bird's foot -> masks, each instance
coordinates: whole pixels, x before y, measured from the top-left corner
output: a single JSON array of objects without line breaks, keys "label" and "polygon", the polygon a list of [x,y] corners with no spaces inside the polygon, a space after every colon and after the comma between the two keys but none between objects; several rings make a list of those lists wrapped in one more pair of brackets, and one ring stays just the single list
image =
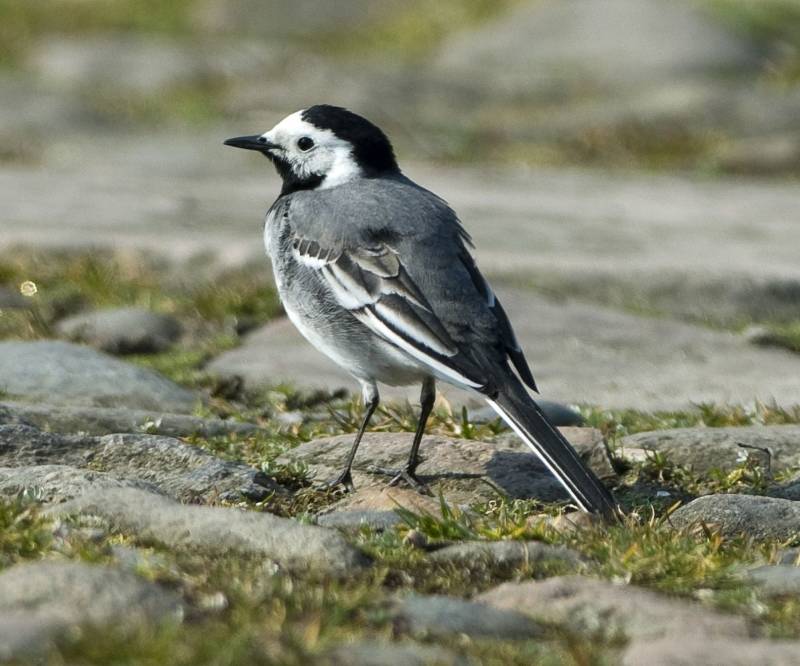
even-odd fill
[{"label": "bird's foot", "polygon": [[342,491],[346,493],[355,492],[355,488],[350,469],[343,470],[338,476],[324,482],[320,485],[320,490],[326,490],[330,492],[338,491]]},{"label": "bird's foot", "polygon": [[387,485],[390,487],[394,487],[404,483],[409,487],[421,494],[433,496],[432,492],[424,482],[417,477],[414,469],[407,467],[400,470],[383,468],[372,466],[367,470],[371,473],[383,475],[391,478]]}]

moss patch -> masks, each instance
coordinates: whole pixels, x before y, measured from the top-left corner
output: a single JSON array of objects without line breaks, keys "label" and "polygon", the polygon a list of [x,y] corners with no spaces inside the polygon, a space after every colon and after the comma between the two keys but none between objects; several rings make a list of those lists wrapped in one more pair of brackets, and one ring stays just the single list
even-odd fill
[{"label": "moss patch", "polygon": [[18,2],[14,0],[0,0],[0,64],[13,64],[25,53],[35,39],[43,36],[55,34],[80,35],[96,32],[119,31],[130,31],[172,34],[186,34],[190,29],[189,10],[197,4],[197,0],[174,0],[166,3],[155,0],[37,0],[31,2]]},{"label": "moss patch", "polygon": [[49,521],[41,517],[35,504],[23,499],[9,499],[0,497],[0,569],[25,559],[34,559],[40,557],[43,552],[47,550],[51,542],[51,533],[49,529]]},{"label": "moss patch", "polygon": [[800,80],[800,0],[699,0],[699,4],[735,31],[751,40],[763,49],[768,56],[766,74],[769,79],[782,83],[795,83]]}]

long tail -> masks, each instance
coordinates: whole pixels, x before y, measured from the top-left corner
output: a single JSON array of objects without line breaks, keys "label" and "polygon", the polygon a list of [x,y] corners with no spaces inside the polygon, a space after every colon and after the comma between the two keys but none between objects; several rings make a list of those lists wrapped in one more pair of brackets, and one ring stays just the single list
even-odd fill
[{"label": "long tail", "polygon": [[550,423],[536,403],[521,386],[512,386],[502,391],[494,400],[487,398],[488,403],[537,455],[583,511],[599,514],[610,520],[618,520],[621,514],[618,506],[611,493],[581,459],[571,445],[557,429]]}]

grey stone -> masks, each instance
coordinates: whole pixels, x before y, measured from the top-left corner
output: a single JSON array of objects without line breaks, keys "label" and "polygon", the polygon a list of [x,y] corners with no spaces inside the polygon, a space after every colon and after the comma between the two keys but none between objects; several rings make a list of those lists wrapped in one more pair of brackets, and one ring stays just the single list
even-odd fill
[{"label": "grey stone", "polygon": [[230,420],[197,417],[185,414],[175,414],[161,411],[118,408],[82,407],[14,402],[0,403],[0,424],[19,423],[31,425],[43,430],[64,433],[83,433],[93,435],[103,435],[111,433],[143,433],[177,437],[201,436],[205,438],[229,435],[246,436],[262,432],[261,428],[255,424]]},{"label": "grey stone", "polygon": [[5,309],[28,309],[31,305],[31,300],[22,296],[19,291],[6,287],[0,286],[0,310]]},{"label": "grey stone", "polygon": [[695,603],[668,597],[636,586],[612,583],[579,576],[567,576],[538,581],[503,584],[477,597],[477,600],[501,608],[523,612],[542,622],[557,624],[580,634],[649,641],[665,636],[682,639],[688,636],[708,637],[717,636],[739,637],[749,632],[744,618],[721,614]]},{"label": "grey stone", "polygon": [[784,564],[766,565],[753,568],[748,571],[746,578],[757,586],[760,592],[767,596],[779,596],[790,595],[795,596],[800,594],[800,567]]},{"label": "grey stone", "polygon": [[624,654],[622,664],[626,666],[694,666],[702,664],[732,666],[794,666],[800,653],[800,642],[789,641],[749,640],[739,637],[716,638],[695,636],[691,637],[672,636],[654,641],[634,641]]},{"label": "grey stone", "polygon": [[[493,443],[436,436],[425,436],[420,449],[422,461],[418,469],[418,476],[436,496],[440,491],[448,501],[457,504],[467,504],[496,498],[494,487],[514,498],[537,498],[549,501],[564,499],[566,495],[558,483],[527,447],[516,439]],[[413,433],[367,433],[362,440],[353,468],[353,479],[357,489],[383,488],[388,481],[387,476],[369,471],[374,466],[380,468],[399,469],[406,461],[413,437]],[[343,466],[353,435],[343,435],[303,443],[279,456],[277,463],[304,462],[318,481],[333,478]],[[567,439],[583,437],[583,429],[563,429]]]},{"label": "grey stone", "polygon": [[296,521],[267,514],[229,508],[183,505],[161,496],[134,489],[116,489],[88,493],[66,503],[50,507],[49,515],[73,515],[96,516],[108,522],[114,529],[148,540],[154,540],[173,548],[219,553],[237,552],[266,558],[287,569],[341,575],[363,568],[369,561],[362,553],[351,546],[334,530],[302,524]]},{"label": "grey stone", "polygon": [[340,510],[318,515],[316,521],[319,526],[339,529],[345,531],[356,531],[363,527],[378,531],[385,531],[403,522],[396,512],[387,510]]},{"label": "grey stone", "polygon": [[[46,433],[30,427],[18,425],[0,425],[0,465],[11,467],[58,464],[84,468],[91,466],[93,470],[107,473],[110,477],[151,484],[161,492],[181,501],[209,502],[221,499],[239,500],[243,497],[258,501],[275,492],[284,492],[277,484],[261,472],[243,464],[225,461],[201,449],[171,438],[151,435],[119,434],[97,437]],[[56,487],[52,487],[50,492],[57,493]]]},{"label": "grey stone", "polygon": [[404,7],[401,0],[351,0],[335,3],[319,3],[312,0],[273,0],[267,17],[262,10],[262,5],[256,0],[202,0],[193,11],[195,21],[205,29],[221,33],[231,32],[257,35],[261,39],[284,39],[288,36],[295,38],[312,38],[323,32],[331,30],[356,30],[391,15]]},{"label": "grey stone", "polygon": [[167,349],[181,336],[182,328],[178,320],[171,316],[153,312],[142,308],[126,307],[83,313],[69,317],[58,322],[57,329],[60,335],[76,342],[86,343],[108,353],[115,354],[157,353]]},{"label": "grey stone", "polygon": [[281,489],[263,473],[243,464],[225,461],[196,447],[190,446],[171,438],[145,435],[119,434],[104,436],[97,441],[100,445],[92,458],[93,467],[124,477],[135,478],[150,482],[172,497],[192,501],[209,501],[216,498],[234,500],[244,497],[257,501]]},{"label": "grey stone", "polygon": [[408,634],[418,638],[454,635],[465,635],[472,638],[513,639],[527,640],[541,637],[544,633],[541,626],[529,617],[514,610],[498,609],[490,605],[439,595],[424,596],[412,594],[397,601],[393,609],[395,633]]},{"label": "grey stone", "polygon": [[800,166],[800,141],[795,134],[779,134],[737,139],[719,147],[712,158],[720,168],[728,172],[743,173],[780,174],[797,170]]},{"label": "grey stone", "polygon": [[456,35],[443,46],[434,70],[482,95],[506,95],[522,91],[551,99],[570,95],[613,94],[637,86],[680,80],[708,80],[723,72],[737,75],[760,66],[760,55],[744,40],[740,40],[687,3],[672,3],[665,5],[657,0],[605,0],[601,3],[570,0],[520,4],[506,14],[474,30]]},{"label": "grey stone", "polygon": [[795,501],[800,501],[800,480],[794,474],[795,478],[782,483],[770,485],[766,493],[769,496]]},{"label": "grey stone", "polygon": [[471,661],[443,647],[430,645],[421,645],[414,643],[396,643],[361,642],[352,644],[345,644],[335,647],[320,657],[320,664],[324,666],[385,666],[389,665],[418,666],[470,666]]},{"label": "grey stone", "polygon": [[154,569],[164,570],[170,567],[169,559],[162,553],[154,552],[144,549],[118,544],[111,545],[111,554],[116,565],[122,568],[136,572],[144,570],[152,571]]},{"label": "grey stone", "polygon": [[465,542],[446,547],[431,553],[429,557],[434,561],[453,565],[460,568],[475,568],[489,565],[505,568],[523,568],[535,572],[547,572],[549,567],[576,569],[581,567],[583,559],[579,553],[564,547],[551,545],[535,541],[510,541],[485,542],[481,541]]},{"label": "grey stone", "polygon": [[0,467],[0,495],[15,496],[23,494],[37,501],[46,503],[61,502],[75,497],[91,490],[103,488],[117,488],[130,487],[157,492],[156,487],[148,483],[135,480],[119,479],[105,473],[62,465],[37,465],[18,467]]},{"label": "grey stone", "polygon": [[671,516],[671,523],[679,528],[684,528],[701,522],[718,529],[723,536],[729,537],[743,535],[757,539],[771,539],[788,540],[800,534],[800,503],[777,498],[743,495],[711,495],[698,498],[675,511]]},{"label": "grey stone", "polygon": [[[646,410],[665,409],[684,409],[699,403],[749,403],[756,397],[789,405],[800,401],[800,389],[792,378],[800,373],[800,358],[786,350],[754,348],[737,335],[666,319],[646,318],[573,301],[557,302],[523,291],[496,288],[523,347],[528,353],[535,377],[549,399]],[[354,379],[303,340],[288,320],[279,319],[246,336],[241,346],[223,353],[208,365],[208,372],[219,377],[241,377],[247,387],[288,382],[302,389],[354,389]],[[439,382],[439,393],[453,405],[474,405],[481,398]],[[418,387],[381,389],[384,398],[418,401]],[[732,357],[738,358],[735,370],[729,362]]]},{"label": "grey stone", "polygon": [[343,498],[326,508],[326,512],[391,512],[396,514],[399,508],[411,511],[420,514],[440,515],[441,506],[439,499],[427,494],[420,493],[415,489],[384,484],[356,488],[355,492],[347,493]]},{"label": "grey stone", "polygon": [[800,548],[795,547],[779,551],[777,555],[777,564],[782,565],[800,566]]},{"label": "grey stone", "polygon": [[[800,390],[792,378],[800,374],[800,359],[784,351],[752,348],[742,337],[694,326],[630,315],[583,303],[545,299],[521,286],[540,286],[559,296],[559,286],[577,285],[566,294],[619,307],[665,307],[667,312],[700,317],[712,307],[730,322],[742,312],[788,318],[797,315],[800,272],[794,249],[800,244],[800,225],[792,224],[800,207],[800,193],[794,184],[743,178],[698,179],[692,176],[537,169],[444,168],[407,163],[404,171],[451,202],[477,243],[476,256],[510,315],[546,399],[649,410],[679,408],[702,401],[751,403],[753,397],[789,405],[800,403]],[[280,190],[275,175],[219,147],[220,130],[106,135],[92,131],[75,138],[63,136],[52,159],[45,156],[40,167],[8,165],[0,173],[0,195],[6,204],[0,224],[0,244],[6,248],[21,243],[46,246],[99,244],[161,252],[178,259],[205,251],[227,265],[262,256],[251,226],[261,213],[265,193]],[[259,372],[263,382],[356,388],[356,384],[309,348],[286,321],[285,345],[275,331],[275,351],[248,338],[248,361],[230,365],[233,373]],[[613,294],[632,293],[643,297],[620,303]],[[50,214],[52,210],[72,211],[67,222]],[[50,146],[51,126],[44,122],[43,142]],[[387,395],[418,399],[415,391]],[[602,300],[589,287],[600,284]],[[752,220],[759,219],[759,233],[754,234]],[[276,111],[261,126],[280,118]],[[463,398],[447,393],[455,405]]]},{"label": "grey stone", "polygon": [[136,409],[182,412],[189,412],[199,400],[198,395],[179,386],[154,371],[126,363],[89,348],[61,341],[0,342],[0,391],[32,401],[61,405],[99,406],[104,407],[121,406]]},{"label": "grey stone", "polygon": [[72,629],[84,627],[112,627],[116,630],[131,632],[148,623],[180,622],[183,615],[183,606],[177,594],[128,572],[105,566],[66,562],[39,562],[14,566],[0,573],[0,658],[9,659],[26,656],[34,652],[46,651],[48,647]]},{"label": "grey stone", "polygon": [[[738,329],[743,321],[770,323],[793,321],[800,303],[800,279],[793,275],[732,275],[701,273],[685,267],[679,270],[666,267],[656,275],[649,274],[643,267],[634,271],[611,274],[595,270],[577,269],[571,272],[547,270],[543,271],[531,270],[531,282],[543,291],[622,309],[634,308],[707,326],[711,324],[721,328]],[[741,341],[766,347],[775,347],[777,341],[773,333],[760,333],[756,330],[740,336]]]},{"label": "grey stone", "polygon": [[37,617],[23,611],[4,613],[0,620],[0,659],[4,662],[11,660],[30,658],[46,652],[53,647],[57,638],[64,633],[63,625],[56,619]]},{"label": "grey stone", "polygon": [[[655,308],[701,318],[711,307],[728,321],[736,321],[742,312],[786,319],[797,315],[800,272],[794,249],[800,242],[800,225],[792,224],[800,207],[800,194],[794,184],[750,179],[709,179],[650,173],[603,173],[573,170],[446,169],[408,163],[404,171],[451,202],[477,243],[476,257],[509,312],[544,396],[557,401],[649,410],[679,408],[702,401],[751,403],[753,397],[785,404],[800,404],[800,390],[791,379],[800,373],[800,358],[779,350],[755,349],[739,336],[660,319],[654,320],[582,303],[545,299],[522,286],[538,286],[560,296],[560,286],[576,285],[569,295],[618,307]],[[280,188],[269,168],[254,169],[251,162],[218,147],[219,130],[106,136],[92,132],[73,139],[65,136],[55,157],[38,168],[9,166],[0,172],[0,193],[7,205],[0,223],[0,244],[7,248],[16,244],[84,246],[87,242],[162,252],[177,259],[205,251],[227,265],[262,256],[251,230],[266,193]],[[303,342],[287,321],[284,342],[274,330],[274,350],[248,337],[248,360],[230,364],[232,374],[257,373],[262,382],[355,388],[356,384]],[[50,210],[77,211],[67,225]],[[626,303],[614,299],[618,293],[634,293]],[[417,398],[416,391],[385,395]],[[467,398],[448,392],[454,405]],[[759,218],[759,234],[753,234],[752,219]],[[280,118],[276,111],[262,126]],[[188,219],[193,233],[185,233]]]},{"label": "grey stone", "polygon": [[84,36],[80,39],[59,38],[55,36],[41,41],[29,56],[29,66],[50,85],[64,89],[80,89],[86,91],[113,91],[119,94],[153,95],[166,93],[175,86],[200,83],[205,73],[202,62],[195,51],[185,48],[178,42],[130,35]]},{"label": "grey stone", "polygon": [[[627,163],[639,149],[645,157],[651,137],[674,137],[669,145],[721,144],[699,147],[711,164],[727,169],[763,169],[767,173],[796,164],[796,153],[780,135],[791,135],[795,124],[784,91],[767,91],[753,84],[764,65],[765,53],[705,8],[690,2],[663,3],[658,0],[552,0],[536,3],[521,3],[491,20],[455,33],[444,41],[432,63],[416,81],[414,100],[421,117],[452,127],[479,133],[490,122],[481,110],[490,104],[495,111],[492,117],[502,117],[506,142],[518,141],[535,154],[539,151],[546,156],[597,151],[603,158]],[[710,139],[714,136],[746,137],[751,146]],[[452,101],[444,110],[436,101],[445,90]],[[453,121],[452,109],[460,102],[465,109]],[[765,157],[747,159],[760,151]],[[685,154],[689,162],[698,156]]]},{"label": "grey stone", "polygon": [[[641,449],[663,453],[670,461],[692,467],[696,472],[707,473],[712,469],[729,470],[735,468],[749,456],[755,457],[765,468],[768,461],[773,472],[794,468],[800,465],[800,425],[709,428],[705,427],[650,431],[627,436],[620,441],[623,453],[626,448]],[[745,448],[739,445],[770,450],[772,459],[767,460],[768,456],[752,448]]]}]

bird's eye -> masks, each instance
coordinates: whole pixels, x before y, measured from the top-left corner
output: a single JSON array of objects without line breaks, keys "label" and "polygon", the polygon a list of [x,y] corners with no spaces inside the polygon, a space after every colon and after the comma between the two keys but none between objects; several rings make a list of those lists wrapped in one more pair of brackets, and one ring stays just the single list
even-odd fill
[{"label": "bird's eye", "polygon": [[302,151],[307,151],[311,149],[314,145],[314,141],[310,137],[304,136],[297,140],[297,144],[298,148]]}]

